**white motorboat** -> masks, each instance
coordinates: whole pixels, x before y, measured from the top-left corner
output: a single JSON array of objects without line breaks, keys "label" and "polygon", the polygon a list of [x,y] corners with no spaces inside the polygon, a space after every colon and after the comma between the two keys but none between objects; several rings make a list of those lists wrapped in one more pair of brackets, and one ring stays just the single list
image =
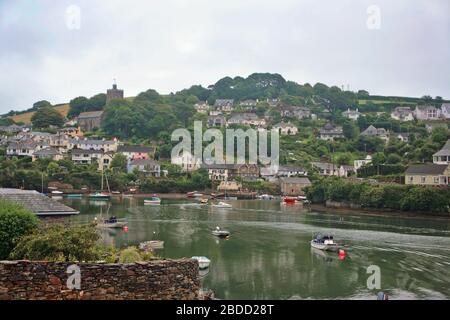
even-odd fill
[{"label": "white motorboat", "polygon": [[231,234],[230,233],[229,231],[220,229],[221,228],[217,226],[215,230],[212,231],[212,235],[219,237],[227,237]]},{"label": "white motorboat", "polygon": [[311,241],[311,247],[321,250],[328,251],[337,251],[338,247],[338,243],[334,242],[333,236],[329,235],[325,235],[319,234],[312,240]]},{"label": "white motorboat", "polygon": [[63,195],[63,192],[62,191],[54,190],[52,192],[51,190],[51,195],[54,196],[59,196]]},{"label": "white motorboat", "polygon": [[232,205],[224,202],[219,202],[218,204],[214,204],[211,206],[218,208],[232,208]]},{"label": "white motorboat", "polygon": [[152,197],[148,199],[144,199],[144,204],[151,205],[160,205],[161,203],[161,199],[155,195],[152,196]]},{"label": "white motorboat", "polygon": [[273,200],[274,198],[274,196],[267,194],[263,194],[256,197],[260,200]]},{"label": "white motorboat", "polygon": [[205,269],[209,267],[210,263],[210,259],[204,256],[193,256],[192,259],[197,260],[199,265],[199,269]]}]

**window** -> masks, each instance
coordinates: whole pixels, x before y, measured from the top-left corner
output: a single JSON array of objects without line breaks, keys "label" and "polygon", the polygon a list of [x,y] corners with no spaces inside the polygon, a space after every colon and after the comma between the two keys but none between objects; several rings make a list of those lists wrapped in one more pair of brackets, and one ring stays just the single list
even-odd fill
[{"label": "window", "polygon": [[434,182],[435,184],[439,184],[439,179],[440,181],[439,177],[434,177]]},{"label": "window", "polygon": [[426,178],[427,177],[423,176],[421,178],[421,183],[425,183],[426,182]]},{"label": "window", "polygon": [[409,182],[412,183],[413,183],[414,179],[413,176],[410,176],[409,178]]}]

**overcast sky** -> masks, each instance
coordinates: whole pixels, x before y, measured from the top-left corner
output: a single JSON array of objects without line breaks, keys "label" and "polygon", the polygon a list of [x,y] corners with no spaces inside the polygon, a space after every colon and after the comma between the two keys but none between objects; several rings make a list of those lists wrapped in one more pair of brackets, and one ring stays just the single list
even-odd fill
[{"label": "overcast sky", "polygon": [[[329,85],[349,86],[351,90],[366,89],[372,94],[419,96],[426,94],[450,99],[450,0],[331,0],[327,1],[309,0],[227,0],[222,1],[200,0],[147,0],[109,1],[0,0],[0,113],[28,108],[36,101],[45,99],[55,104],[65,102],[76,96],[91,96],[107,89],[115,78],[128,97],[152,87],[161,93],[175,92],[194,84],[210,85],[225,76],[247,76],[254,72],[268,72],[279,73],[287,79],[302,83],[322,82]],[[377,8],[381,12],[377,20]],[[76,18],[79,7],[80,19]]]}]

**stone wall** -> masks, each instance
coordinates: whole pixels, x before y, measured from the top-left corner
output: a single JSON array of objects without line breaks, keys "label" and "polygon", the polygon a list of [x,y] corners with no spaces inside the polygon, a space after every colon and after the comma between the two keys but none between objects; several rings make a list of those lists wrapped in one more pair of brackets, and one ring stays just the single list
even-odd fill
[{"label": "stone wall", "polygon": [[185,259],[181,260],[155,260],[147,262],[130,264],[80,263],[20,261],[0,261],[0,300],[35,299],[69,299],[73,300],[96,299],[123,299],[127,300],[138,299],[199,299],[200,284],[198,278],[198,264],[196,260]]}]

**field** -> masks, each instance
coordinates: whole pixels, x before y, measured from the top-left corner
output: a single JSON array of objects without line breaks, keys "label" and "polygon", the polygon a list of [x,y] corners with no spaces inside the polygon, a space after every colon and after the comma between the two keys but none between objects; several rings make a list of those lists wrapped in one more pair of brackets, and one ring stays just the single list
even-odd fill
[{"label": "field", "polygon": [[[26,113],[25,113],[17,115],[11,117],[12,120],[17,123],[22,122],[26,124],[30,123],[31,121],[31,117],[33,116],[34,112],[28,112]],[[62,104],[64,105],[59,105],[54,107],[59,113],[65,117],[67,116],[69,109],[69,104]]]}]

